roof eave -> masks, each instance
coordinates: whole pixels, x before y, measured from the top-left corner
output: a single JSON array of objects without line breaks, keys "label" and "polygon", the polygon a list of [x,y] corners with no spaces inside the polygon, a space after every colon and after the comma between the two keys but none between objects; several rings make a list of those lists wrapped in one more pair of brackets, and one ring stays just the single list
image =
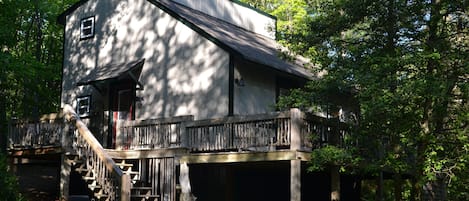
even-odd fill
[{"label": "roof eave", "polygon": [[88,1],[89,0],[81,0],[77,2],[60,14],[57,18],[57,23],[61,25],[65,25],[66,17],[68,15],[75,11],[75,10]]}]

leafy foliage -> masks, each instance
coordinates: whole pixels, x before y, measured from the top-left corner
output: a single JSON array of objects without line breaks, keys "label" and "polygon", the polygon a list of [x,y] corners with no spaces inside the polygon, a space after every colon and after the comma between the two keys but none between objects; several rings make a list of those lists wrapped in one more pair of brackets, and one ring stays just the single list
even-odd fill
[{"label": "leafy foliage", "polygon": [[359,165],[361,159],[356,157],[351,153],[350,149],[341,148],[332,145],[328,145],[312,151],[312,159],[309,163],[310,165],[308,169],[310,171],[324,171],[327,167],[334,166],[339,166],[341,172],[346,172],[347,168],[353,168]]},{"label": "leafy foliage", "polygon": [[62,1],[17,1],[8,0],[0,2],[0,9],[2,14],[0,20],[10,26],[5,26],[0,35],[1,58],[0,62],[2,67],[1,76],[2,94],[1,98],[6,110],[6,116],[11,117],[36,117],[40,114],[54,112],[58,108],[59,96],[61,85],[62,39],[62,28],[56,24],[56,19],[58,15],[67,5]]},{"label": "leafy foliage", "polygon": [[[336,105],[340,108],[345,108],[348,101],[338,101],[331,103],[335,94],[348,94],[355,99],[358,107],[358,126],[357,140],[366,142],[361,144],[363,151],[354,157],[367,156],[369,170],[384,171],[399,174],[407,173],[414,176],[410,198],[417,200],[422,198],[420,190],[425,183],[441,179],[446,180],[448,200],[468,200],[467,187],[469,183],[469,176],[463,172],[469,166],[468,159],[469,107],[468,103],[469,87],[469,7],[469,1],[434,0],[430,1],[386,0],[310,0],[295,4],[288,0],[266,1],[257,1],[252,4],[259,6],[259,2],[272,13],[288,13],[279,17],[278,39],[284,42],[292,51],[310,57],[327,73],[322,80],[315,81],[301,89],[293,90],[290,96],[282,98],[281,107],[304,107],[309,108],[327,103]],[[287,17],[297,15],[304,17],[297,18]],[[287,23],[294,27],[282,26]]]},{"label": "leafy foliage", "polygon": [[[56,112],[59,106],[59,101],[61,86],[62,44],[63,39],[62,32],[63,28],[56,23],[57,16],[68,7],[72,4],[72,0],[54,0],[40,1],[18,0],[2,0],[0,3],[0,21],[3,26],[0,32],[0,132],[5,133],[7,120],[11,118],[38,118],[40,114]],[[0,143],[0,146],[5,146]]]},{"label": "leafy foliage", "polygon": [[24,200],[24,199],[19,192],[18,189],[17,181],[15,176],[8,171],[6,156],[0,153],[0,187],[1,185],[0,192],[0,200],[5,201],[19,201]]}]

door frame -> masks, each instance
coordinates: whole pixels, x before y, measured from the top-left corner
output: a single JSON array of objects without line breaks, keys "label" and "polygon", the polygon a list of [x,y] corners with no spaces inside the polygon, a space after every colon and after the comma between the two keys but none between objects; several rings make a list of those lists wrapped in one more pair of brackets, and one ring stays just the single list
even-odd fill
[{"label": "door frame", "polygon": [[119,132],[118,130],[119,110],[121,100],[120,99],[120,95],[122,91],[130,91],[130,97],[129,113],[130,117],[125,120],[135,120],[135,108],[136,100],[135,102],[136,92],[136,83],[132,80],[126,79],[128,80],[117,80],[110,84],[109,91],[109,103],[108,107],[109,115],[109,120],[108,124],[110,129],[108,129],[108,147],[113,148],[119,148],[116,145],[117,139]]}]

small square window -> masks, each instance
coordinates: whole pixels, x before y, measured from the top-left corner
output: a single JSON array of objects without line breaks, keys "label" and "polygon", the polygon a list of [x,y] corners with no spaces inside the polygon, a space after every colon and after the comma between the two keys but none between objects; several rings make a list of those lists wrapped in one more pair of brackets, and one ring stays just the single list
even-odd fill
[{"label": "small square window", "polygon": [[94,16],[92,17],[85,18],[81,20],[80,31],[80,39],[85,39],[90,38],[94,36],[94,30],[95,20]]},{"label": "small square window", "polygon": [[84,118],[82,117],[86,117],[90,116],[91,100],[91,96],[85,96],[81,97],[78,97],[77,100],[77,108],[76,108],[78,116]]}]

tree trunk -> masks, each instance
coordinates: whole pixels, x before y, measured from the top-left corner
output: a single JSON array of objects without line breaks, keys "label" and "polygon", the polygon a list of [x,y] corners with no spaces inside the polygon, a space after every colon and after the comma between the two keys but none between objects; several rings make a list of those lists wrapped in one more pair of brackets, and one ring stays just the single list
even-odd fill
[{"label": "tree trunk", "polygon": [[[434,129],[435,123],[435,110],[436,100],[431,96],[434,83],[435,85],[434,78],[436,75],[435,71],[440,64],[438,60],[430,57],[427,62],[425,72],[427,86],[425,86],[428,93],[424,98],[423,107],[422,109],[423,115],[420,127],[421,127],[421,132],[417,140],[417,147],[414,177],[412,184],[411,199],[417,201],[422,200],[422,191],[424,179],[424,166],[426,159],[425,153],[427,152],[428,146],[431,142],[432,137],[429,136],[436,134]],[[431,0],[430,20],[428,22],[428,37],[425,43],[426,48],[425,49],[427,53],[432,54],[436,52],[438,53],[440,48],[438,44],[438,29],[439,25],[437,24],[442,20],[441,9],[441,4],[440,0]]]},{"label": "tree trunk", "polygon": [[422,186],[418,179],[414,179],[412,180],[411,197],[411,201],[420,201],[422,197]]},{"label": "tree trunk", "polygon": [[394,178],[394,195],[395,201],[401,201],[402,199],[402,178],[400,174],[401,173],[395,173]]},{"label": "tree trunk", "polygon": [[380,171],[377,178],[376,179],[377,184],[376,195],[376,200],[379,201],[383,201],[384,199],[384,186],[383,171],[380,170]]},{"label": "tree trunk", "polygon": [[7,135],[8,131],[6,121],[7,123],[6,110],[5,97],[6,97],[3,92],[4,89],[0,89],[0,113],[0,153],[4,153],[6,152],[7,140]]},{"label": "tree trunk", "polygon": [[[42,27],[42,19],[41,12],[39,8],[39,0],[35,0],[35,11],[36,23],[37,27],[36,34],[35,43],[36,41],[35,48],[35,53],[36,61],[41,64],[42,58],[42,44],[43,40]],[[37,90],[33,90],[33,99],[35,104],[33,104],[33,109],[32,113],[34,121],[39,119],[39,105],[36,103],[39,103],[39,96]],[[38,73],[34,73],[35,78],[33,80],[34,85],[31,87],[35,88],[39,86],[40,79],[39,78]]]},{"label": "tree trunk", "polygon": [[[331,201],[340,201],[341,194],[340,191],[341,182],[340,177],[340,166],[336,165],[332,165],[330,169],[331,185]],[[339,127],[340,121],[339,117],[334,117],[335,122],[337,122],[336,126],[331,129],[330,144],[334,146],[340,147],[340,138]],[[338,114],[338,109],[336,113],[334,110],[334,114]]]},{"label": "tree trunk", "polygon": [[340,178],[339,166],[333,166],[330,168],[331,184],[331,201],[340,201],[340,187],[341,183]]},{"label": "tree trunk", "polygon": [[6,94],[7,86],[6,88],[7,75],[6,77],[7,72],[6,68],[8,68],[4,65],[1,65],[0,68],[0,119],[0,153],[4,153],[6,151],[6,147],[7,143],[6,144],[7,136],[7,131],[6,124],[7,120],[6,111]]}]

